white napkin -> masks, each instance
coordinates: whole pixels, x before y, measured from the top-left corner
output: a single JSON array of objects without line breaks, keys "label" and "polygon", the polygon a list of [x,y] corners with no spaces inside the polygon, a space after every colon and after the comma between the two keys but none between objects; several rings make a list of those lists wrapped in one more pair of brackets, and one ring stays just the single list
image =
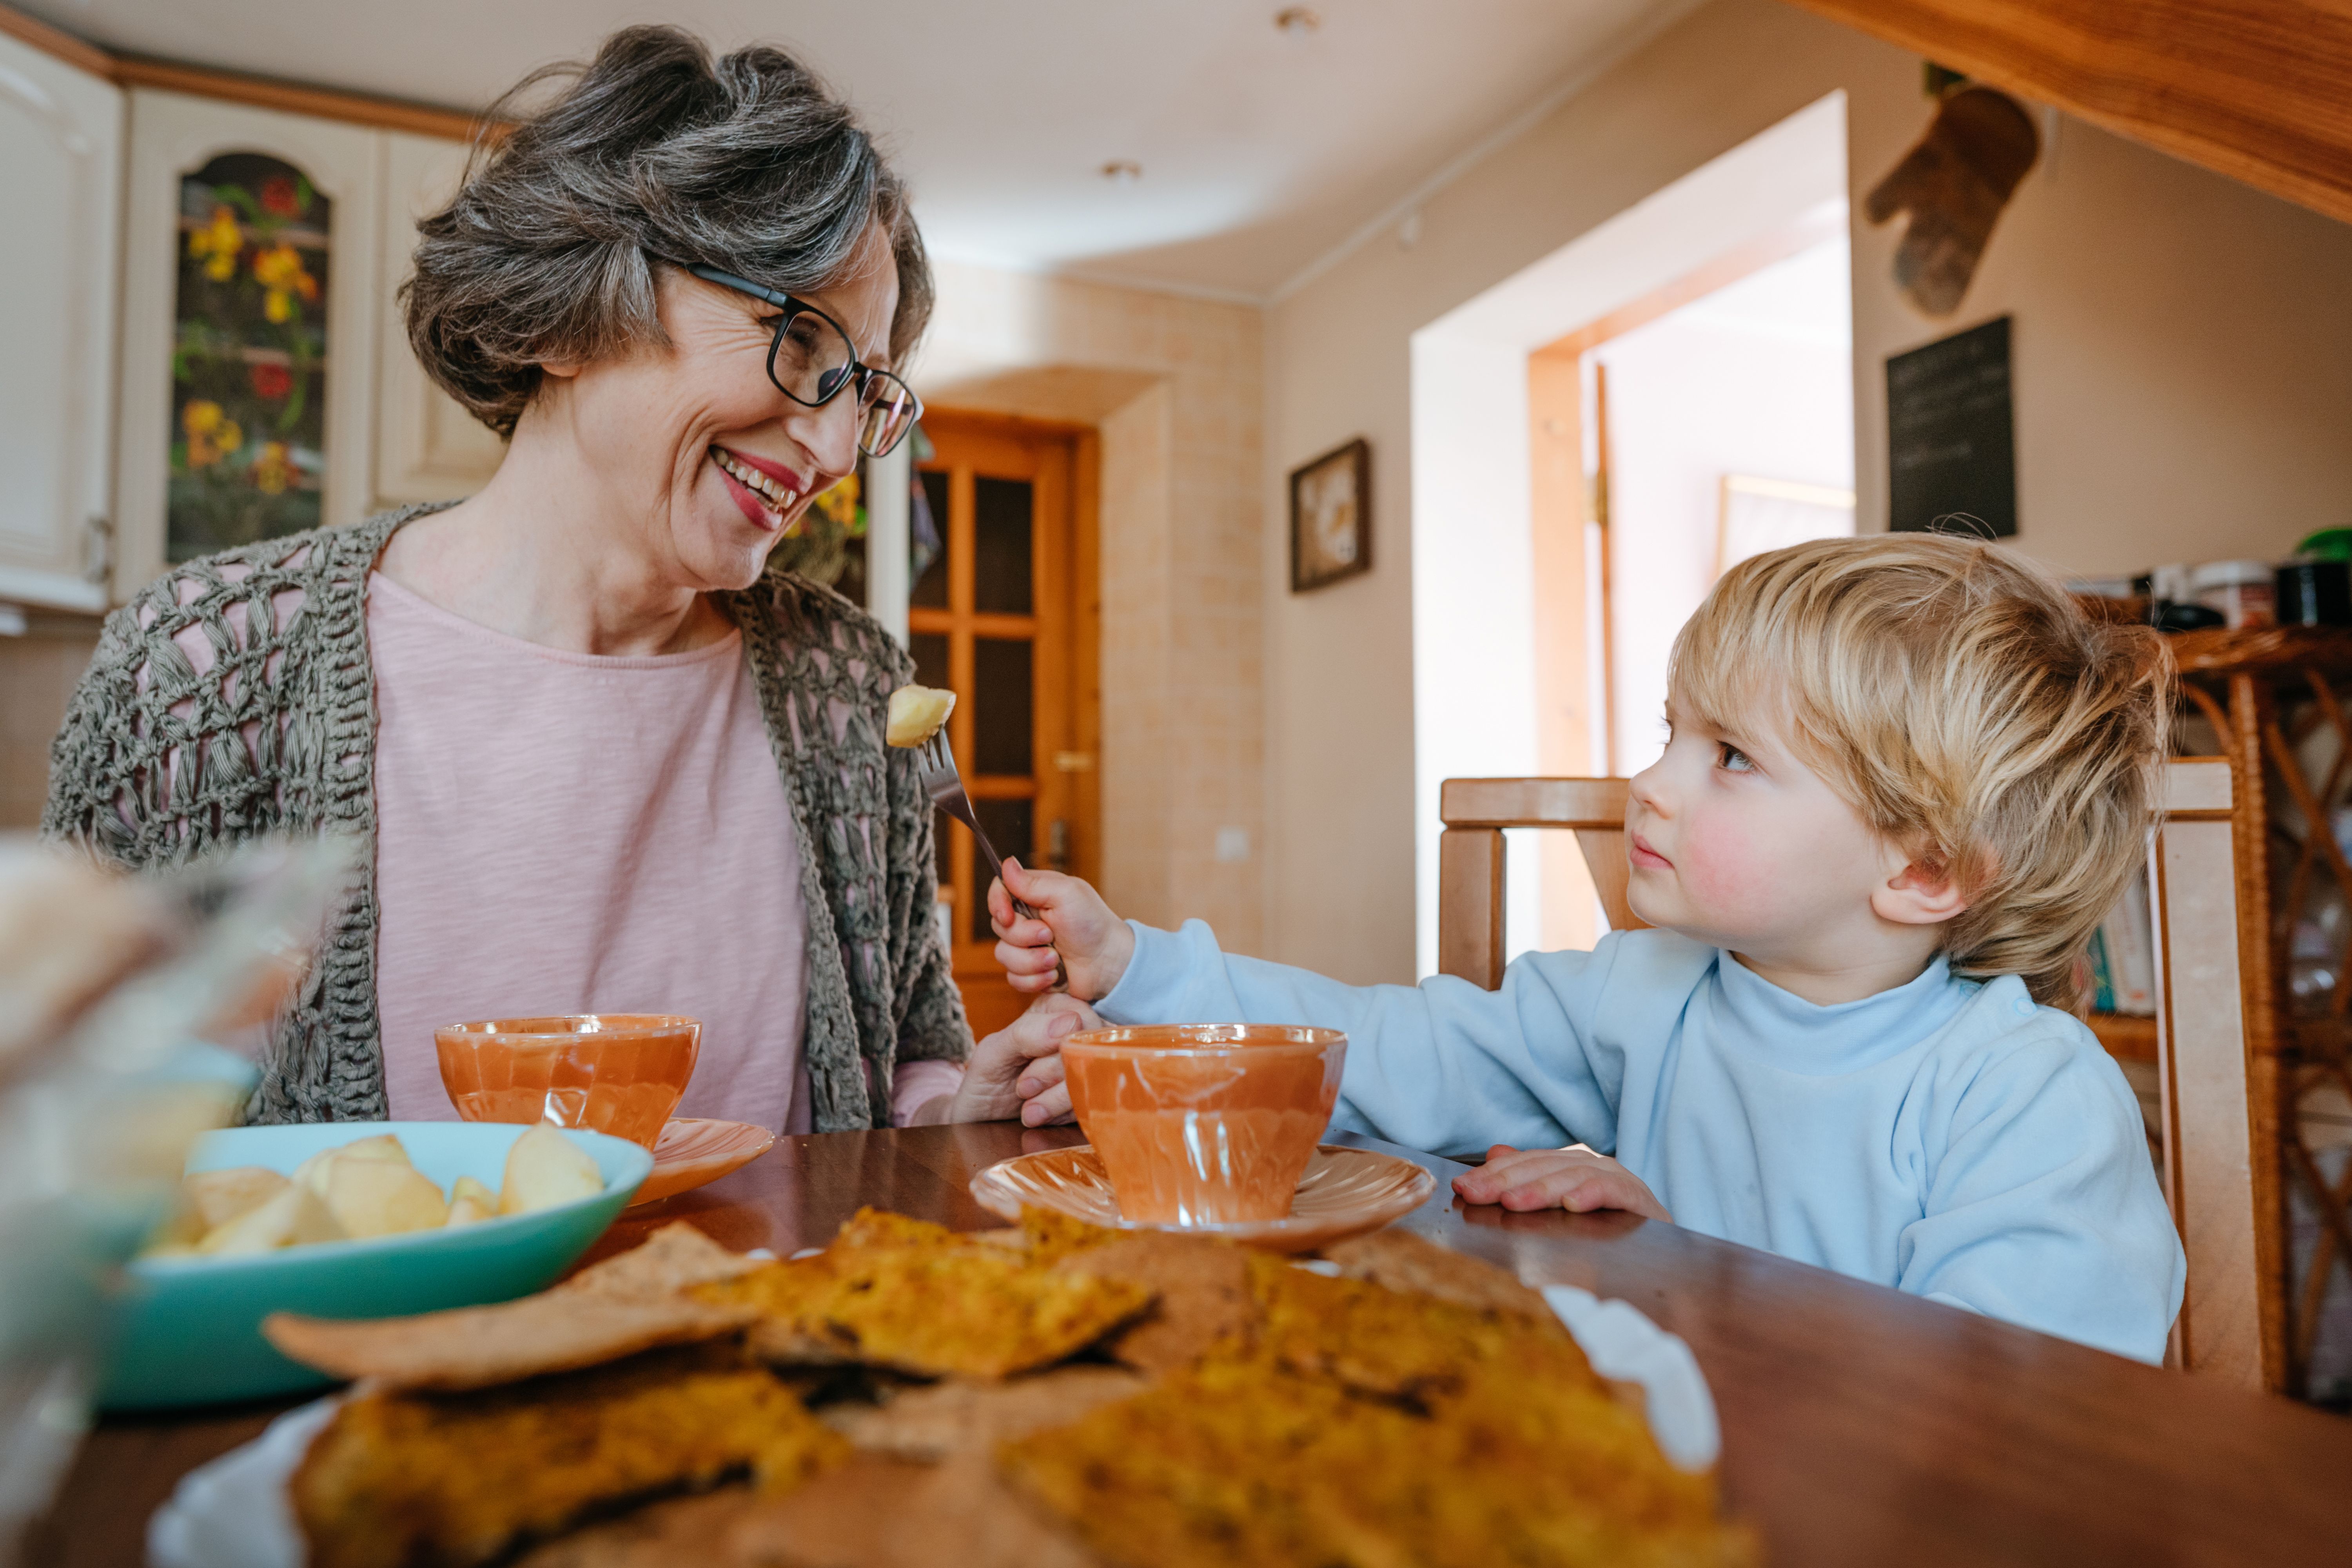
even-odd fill
[{"label": "white napkin", "polygon": [[1568,1327],[1596,1372],[1607,1378],[1638,1384],[1645,1392],[1645,1416],[1660,1448],[1670,1463],[1686,1471],[1704,1471],[1713,1466],[1720,1454],[1720,1426],[1708,1386],[1687,1343],[1664,1331],[1623,1300],[1601,1300],[1590,1292],[1572,1286],[1550,1285],[1540,1289],[1545,1300]]},{"label": "white napkin", "polygon": [[307,1556],[286,1489],[312,1437],[326,1424],[341,1396],[337,1394],[280,1415],[259,1437],[184,1476],[167,1503],[150,1520],[147,1552],[151,1568],[303,1568]]}]

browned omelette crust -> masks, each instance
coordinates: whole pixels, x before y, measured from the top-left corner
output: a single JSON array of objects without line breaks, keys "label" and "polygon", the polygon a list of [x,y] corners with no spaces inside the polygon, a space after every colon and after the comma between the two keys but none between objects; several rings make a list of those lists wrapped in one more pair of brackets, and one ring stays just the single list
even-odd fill
[{"label": "browned omelette crust", "polygon": [[554,1288],[558,1291],[639,1298],[675,1295],[694,1285],[739,1277],[760,1268],[762,1262],[730,1250],[686,1221],[674,1221],[653,1233],[635,1247],[589,1266]]},{"label": "browned omelette crust", "polygon": [[1249,1262],[1240,1247],[1221,1240],[1161,1234],[1120,1235],[1105,1244],[1066,1253],[1054,1267],[1056,1272],[1081,1277],[1122,1279],[1150,1290],[1157,1299],[1148,1312],[1106,1344],[1108,1351],[1121,1362],[1150,1373],[1189,1365],[1221,1342],[1249,1340],[1261,1314],[1251,1291]]},{"label": "browned omelette crust", "polygon": [[1572,1338],[1554,1321],[1539,1321],[1402,1293],[1366,1281],[1328,1278],[1293,1268],[1278,1258],[1251,1257],[1253,1289],[1264,1314],[1256,1335],[1264,1357],[1290,1370],[1370,1394],[1411,1399],[1449,1391],[1470,1368],[1531,1342],[1547,1345],[1550,1353],[1546,1366],[1552,1374],[1571,1376],[1579,1385],[1605,1393],[1605,1385],[1590,1369]]},{"label": "browned omelette crust", "polygon": [[1231,1563],[1319,1568],[1334,1563],[1428,1564],[1437,1568],[1592,1564],[1592,1568],[1732,1568],[1756,1561],[1752,1537],[1717,1521],[1712,1479],[1678,1473],[1660,1460],[1641,1422],[1546,1359],[1553,1342],[1527,1341],[1517,1359],[1483,1364],[1425,1413],[1248,1358],[1211,1358],[1139,1398],[1107,1406],[1073,1426],[1016,1440],[1000,1451],[1010,1481],[1065,1520],[1105,1562],[1127,1568],[1219,1568]]},{"label": "browned omelette crust", "polygon": [[1429,1297],[1466,1307],[1510,1313],[1556,1328],[1561,1327],[1540,1295],[1499,1268],[1394,1227],[1338,1242],[1323,1249],[1324,1258],[1339,1266],[1347,1278],[1368,1280],[1393,1290]]},{"label": "browned omelette crust", "polygon": [[1024,1205],[1019,1225],[1031,1258],[1041,1263],[1054,1262],[1073,1254],[1105,1246],[1139,1233],[1094,1226],[1068,1215],[1033,1205]]},{"label": "browned omelette crust", "polygon": [[476,1389],[601,1364],[656,1347],[698,1342],[730,1334],[757,1316],[745,1308],[672,1297],[643,1297],[559,1289],[488,1307],[461,1309],[404,1318],[349,1321],[311,1319],[286,1313],[273,1313],[261,1324],[266,1338],[286,1356],[341,1378],[371,1380],[382,1387],[444,1391]]},{"label": "browned omelette crust", "polygon": [[1092,1345],[1150,1306],[1151,1291],[1129,1281],[1057,1274],[1005,1247],[966,1240],[940,1227],[866,1209],[849,1222],[835,1243],[817,1257],[771,1265],[741,1279],[697,1287],[691,1296],[715,1305],[751,1310],[761,1317],[751,1340],[756,1352],[782,1363],[853,1362],[926,1376],[1003,1377],[1052,1364]]},{"label": "browned omelette crust", "polygon": [[1664,1460],[1640,1415],[1618,1405],[1570,1338],[1528,1319],[1302,1272],[1275,1258],[1252,1258],[1253,1279],[1266,1317],[1255,1352],[1215,1353],[1138,1398],[1106,1406],[1070,1426],[1013,1441],[999,1451],[1011,1479],[1076,1528],[1104,1560],[1133,1568],[1189,1568],[1238,1562],[1316,1567],[1341,1562],[1493,1568],[1495,1564],[1737,1565],[1755,1561],[1752,1536],[1718,1521],[1714,1479],[1678,1472]]},{"label": "browned omelette crust", "polygon": [[593,1370],[454,1396],[367,1392],[348,1401],[310,1446],[289,1487],[294,1511],[308,1543],[310,1568],[459,1568],[490,1562],[521,1540],[556,1532],[597,1508],[679,1487],[704,1487],[748,1468],[766,1490],[782,1491],[847,1456],[847,1443],[813,1417],[787,1388],[730,1344],[664,1350]]},{"label": "browned omelette crust", "polygon": [[909,1462],[938,1463],[961,1453],[989,1454],[1003,1440],[1073,1421],[1105,1403],[1139,1394],[1150,1385],[1145,1378],[1120,1367],[1074,1365],[996,1383],[948,1381],[899,1393],[884,1404],[845,1403],[825,1408],[819,1416],[860,1448]]},{"label": "browned omelette crust", "polygon": [[865,1455],[813,1487],[759,1509],[732,1526],[723,1544],[724,1561],[781,1568],[1089,1568],[1096,1561],[1066,1526],[1006,1485],[988,1454],[961,1455],[937,1466],[916,1466]]}]

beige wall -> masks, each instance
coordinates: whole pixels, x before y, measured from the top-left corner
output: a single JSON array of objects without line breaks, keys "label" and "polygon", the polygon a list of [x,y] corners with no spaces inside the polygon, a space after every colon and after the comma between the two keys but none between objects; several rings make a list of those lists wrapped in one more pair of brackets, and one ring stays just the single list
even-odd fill
[{"label": "beige wall", "polygon": [[[1916,58],[1770,0],[1717,0],[1679,23],[1423,204],[1414,244],[1381,235],[1274,306],[1267,314],[1266,516],[1282,519],[1286,470],[1351,436],[1368,436],[1375,451],[1376,566],[1370,574],[1308,596],[1288,595],[1281,526],[1265,538],[1268,820],[1266,953],[1355,981],[1410,981],[1414,972],[1408,339],[1413,331],[1828,92],[1846,90],[1856,203],[1922,132],[1929,116]],[[2352,230],[2069,121],[2044,164],[2021,188],[1960,315],[1937,323],[1911,312],[1889,282],[1895,232],[1864,227],[1854,236],[1857,472],[1864,527],[1884,526],[1884,359],[2004,311],[2015,320],[2021,547],[2069,571],[2124,571],[2171,559],[2281,552],[2305,529],[2346,521],[2352,470]]]},{"label": "beige wall", "polygon": [[[929,404],[1087,422],[1101,432],[1104,893],[1122,914],[1159,922],[1200,915],[1236,951],[1256,952],[1262,943],[1264,782],[1261,639],[1262,312],[1248,307],[941,261],[939,307],[914,379]],[[1214,856],[1220,828],[1239,828],[1249,837],[1248,858],[1221,862]]]},{"label": "beige wall", "polygon": [[47,794],[49,749],[69,698],[95,649],[100,624],[99,617],[30,610],[26,636],[0,637],[0,830],[30,828],[37,826]]}]

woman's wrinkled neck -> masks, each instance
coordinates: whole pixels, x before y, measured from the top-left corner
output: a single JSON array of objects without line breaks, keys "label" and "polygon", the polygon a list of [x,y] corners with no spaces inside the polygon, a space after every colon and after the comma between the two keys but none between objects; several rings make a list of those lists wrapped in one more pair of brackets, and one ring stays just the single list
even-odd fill
[{"label": "woman's wrinkled neck", "polygon": [[500,468],[481,491],[456,507],[415,520],[393,534],[377,569],[442,609],[485,626],[559,651],[601,656],[639,657],[691,651],[722,638],[733,629],[725,613],[680,570],[671,552],[663,510],[670,476],[647,474],[642,484],[614,483],[611,463],[586,452],[566,414],[562,389],[536,400],[519,425]]}]

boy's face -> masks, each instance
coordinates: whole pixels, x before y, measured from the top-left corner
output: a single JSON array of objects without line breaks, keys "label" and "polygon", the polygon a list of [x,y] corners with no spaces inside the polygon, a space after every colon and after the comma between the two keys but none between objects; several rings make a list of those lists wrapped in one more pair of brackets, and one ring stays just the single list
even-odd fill
[{"label": "boy's face", "polygon": [[1629,901],[1640,918],[1766,964],[1836,969],[1870,958],[1899,932],[1912,941],[1957,910],[1923,920],[1918,876],[1902,851],[1880,839],[1791,746],[1780,724],[1760,716],[1735,734],[1701,722],[1668,700],[1670,739],[1661,760],[1632,781],[1628,810]]}]

